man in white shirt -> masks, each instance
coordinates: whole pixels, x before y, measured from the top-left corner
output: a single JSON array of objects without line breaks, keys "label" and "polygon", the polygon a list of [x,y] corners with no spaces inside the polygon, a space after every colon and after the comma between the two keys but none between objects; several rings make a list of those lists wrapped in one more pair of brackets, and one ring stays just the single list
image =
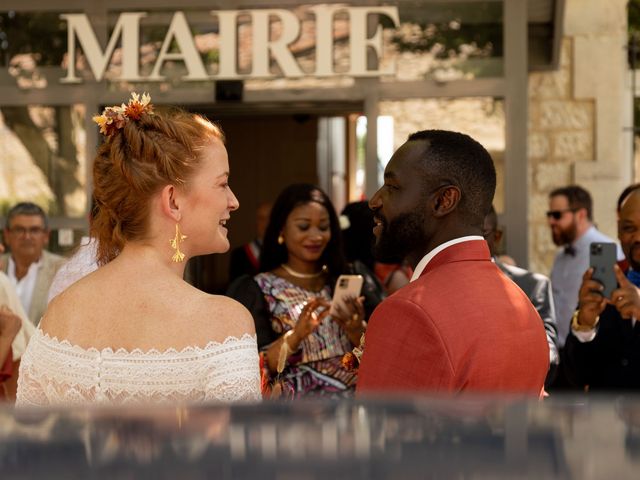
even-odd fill
[{"label": "man in white shirt", "polygon": [[[593,223],[592,212],[592,198],[588,191],[577,185],[571,185],[553,190],[549,196],[549,209],[547,217],[553,241],[558,247],[563,247],[556,255],[550,276],[553,290],[558,332],[558,345],[562,348],[569,333],[571,318],[578,301],[578,293],[583,275],[589,266],[589,247],[592,242],[616,242],[597,230]],[[618,260],[622,260],[624,255],[618,246]]]},{"label": "man in white shirt", "polygon": [[3,270],[8,276],[17,292],[24,310],[27,314],[29,319],[34,325],[38,324],[46,308],[48,291],[54,275],[65,260],[61,257],[47,252],[44,248],[49,241],[50,233],[46,216],[44,212],[39,206],[29,202],[23,202],[17,204],[8,211],[7,222],[3,232],[5,242],[9,249],[9,253],[2,255]]}]

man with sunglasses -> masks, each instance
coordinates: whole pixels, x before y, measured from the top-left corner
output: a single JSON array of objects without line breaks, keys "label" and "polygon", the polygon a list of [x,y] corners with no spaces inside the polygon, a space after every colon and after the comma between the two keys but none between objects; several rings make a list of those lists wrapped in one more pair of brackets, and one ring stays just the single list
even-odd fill
[{"label": "man with sunglasses", "polygon": [[[592,242],[616,242],[598,230],[593,223],[592,212],[592,199],[590,193],[582,187],[575,185],[570,185],[553,190],[549,196],[549,210],[547,214],[547,219],[551,232],[554,244],[563,248],[558,251],[555,257],[551,273],[551,277],[558,329],[558,344],[562,349],[570,330],[571,318],[578,302],[578,294],[584,272],[589,268],[589,247]],[[622,260],[624,255],[618,246],[618,260]],[[558,378],[560,384],[563,378]]]},{"label": "man with sunglasses", "polygon": [[50,234],[47,218],[44,212],[38,205],[28,202],[23,202],[17,204],[8,211],[6,225],[3,231],[3,237],[9,251],[2,256],[2,269],[6,273],[17,292],[23,307],[29,319],[34,325],[38,324],[46,308],[48,291],[55,274],[64,261],[63,257],[47,252],[44,248],[48,242]]}]

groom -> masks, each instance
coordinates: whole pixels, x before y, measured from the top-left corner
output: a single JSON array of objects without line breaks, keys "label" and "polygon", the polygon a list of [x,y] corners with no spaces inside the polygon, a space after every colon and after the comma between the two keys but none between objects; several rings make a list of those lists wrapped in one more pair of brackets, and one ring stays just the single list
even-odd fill
[{"label": "groom", "polygon": [[357,387],[358,394],[401,392],[504,392],[537,395],[541,392],[549,362],[548,346],[540,317],[525,294],[506,277],[491,260],[489,249],[482,235],[484,218],[491,206],[496,184],[496,175],[491,157],[483,147],[469,136],[449,131],[429,130],[415,133],[394,153],[384,172],[384,184],[369,202],[374,211],[376,240],[374,252],[380,261],[390,262],[407,259],[415,271],[411,282],[379,305],[370,319]]}]

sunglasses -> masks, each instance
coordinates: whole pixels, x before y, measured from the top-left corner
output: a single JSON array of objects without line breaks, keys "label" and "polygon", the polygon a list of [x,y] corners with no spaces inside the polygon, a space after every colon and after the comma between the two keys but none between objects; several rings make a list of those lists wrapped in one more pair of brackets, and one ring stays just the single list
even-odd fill
[{"label": "sunglasses", "polygon": [[572,212],[573,213],[577,211],[577,209],[569,208],[568,209],[558,210],[551,210],[546,212],[546,215],[549,219],[553,218],[554,220],[558,220],[562,217],[564,213],[568,212]]}]

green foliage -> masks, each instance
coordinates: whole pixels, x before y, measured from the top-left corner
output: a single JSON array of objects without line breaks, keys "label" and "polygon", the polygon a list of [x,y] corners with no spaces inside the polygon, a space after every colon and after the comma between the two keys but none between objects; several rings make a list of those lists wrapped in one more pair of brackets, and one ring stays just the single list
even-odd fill
[{"label": "green foliage", "polygon": [[630,0],[627,5],[628,19],[628,53],[629,63],[632,68],[635,64],[636,69],[640,64],[640,0]]},{"label": "green foliage", "polygon": [[400,52],[431,52],[438,58],[444,59],[460,55],[465,45],[474,45],[474,49],[467,54],[471,57],[481,56],[501,57],[503,53],[502,42],[502,24],[465,25],[455,20],[450,22],[438,24],[418,24],[419,31],[409,36],[403,34],[401,29],[393,36],[392,40]]},{"label": "green foliage", "polygon": [[18,54],[37,53],[37,64],[43,66],[60,65],[63,57],[66,52],[67,44],[66,22],[59,18],[58,13],[30,13],[2,12],[0,16],[0,60],[0,66],[7,66],[11,58]]}]

